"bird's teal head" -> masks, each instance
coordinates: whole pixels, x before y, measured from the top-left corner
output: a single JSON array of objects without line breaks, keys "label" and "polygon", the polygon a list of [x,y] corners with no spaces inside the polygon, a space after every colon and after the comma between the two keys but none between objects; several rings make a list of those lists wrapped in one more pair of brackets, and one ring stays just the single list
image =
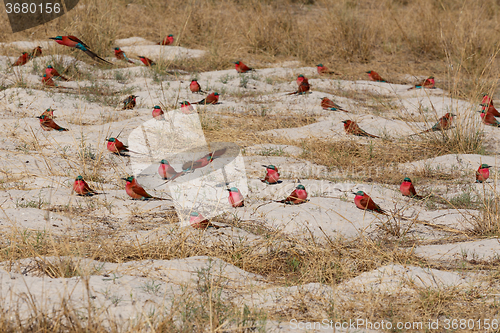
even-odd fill
[{"label": "bird's teal head", "polygon": [[180,103],[182,106],[186,106],[190,104],[188,103],[190,102],[184,101]]},{"label": "bird's teal head", "polygon": [[47,68],[52,69],[54,67],[52,65],[48,65]]},{"label": "bird's teal head", "polygon": [[115,142],[116,140],[116,139],[112,137],[107,139],[106,140],[106,141],[111,142]]},{"label": "bird's teal head", "polygon": [[59,36],[50,38],[48,39],[57,40],[62,40],[63,39],[62,36]]},{"label": "bird's teal head", "polygon": [[173,37],[173,34],[169,34],[168,37]]},{"label": "bird's teal head", "polygon": [[194,211],[190,213],[190,216],[198,217],[199,215],[199,213],[198,212],[194,212]]},{"label": "bird's teal head", "polygon": [[219,93],[218,92],[214,92],[214,96],[219,96]]},{"label": "bird's teal head", "polygon": [[134,180],[134,176],[129,176],[125,178],[121,178],[124,180],[128,182],[132,182]]},{"label": "bird's teal head", "polygon": [[481,169],[489,168],[492,167],[486,164],[482,164],[481,167]]},{"label": "bird's teal head", "polygon": [[234,61],[234,64],[239,65],[240,63],[240,61],[236,61],[235,63]]},{"label": "bird's teal head", "polygon": [[347,124],[347,122],[349,121],[346,120],[342,121],[342,123]]},{"label": "bird's teal head", "polygon": [[156,105],[152,108],[157,109],[161,109],[161,107],[157,105]]},{"label": "bird's teal head", "polygon": [[356,196],[364,196],[365,193],[362,191],[358,191],[357,193],[356,191]]},{"label": "bird's teal head", "polygon": [[303,190],[305,190],[305,188],[302,184],[298,184],[300,185],[297,185],[296,189]]},{"label": "bird's teal head", "polygon": [[43,115],[35,117],[43,120],[45,119],[45,115]]},{"label": "bird's teal head", "polygon": [[29,54],[26,52],[22,52],[22,56],[23,55]]},{"label": "bird's teal head", "polygon": [[304,76],[305,75],[302,74],[298,75],[298,78],[304,78]]},{"label": "bird's teal head", "polygon": [[115,48],[113,49],[117,51],[121,49],[119,47],[115,47]]},{"label": "bird's teal head", "polygon": [[315,66],[319,67],[323,67],[323,64],[318,64]]},{"label": "bird's teal head", "polygon": [[83,180],[83,178],[80,174],[79,176],[77,176],[75,180],[78,181]]},{"label": "bird's teal head", "polygon": [[276,170],[276,167],[274,165],[270,165],[266,167],[269,169]]},{"label": "bird's teal head", "polygon": [[145,59],[145,57],[143,56],[137,56],[141,59]]},{"label": "bird's teal head", "polygon": [[406,182],[410,182],[411,184],[411,179],[407,177],[405,177],[403,181]]},{"label": "bird's teal head", "polygon": [[197,82],[197,80],[196,79],[192,79],[193,80],[190,82],[194,83],[192,82]]},{"label": "bird's teal head", "polygon": [[434,79],[434,76],[431,76],[427,79]]},{"label": "bird's teal head", "polygon": [[366,72],[367,74],[371,74],[372,71],[371,70]]},{"label": "bird's teal head", "polygon": [[239,190],[235,187],[233,187],[229,188],[230,193],[231,192],[235,192],[236,194]]},{"label": "bird's teal head", "polygon": [[160,161],[160,165],[161,164],[169,165],[169,162],[167,160],[163,159]]},{"label": "bird's teal head", "polygon": [[43,74],[44,79],[46,77],[48,76],[45,74]]}]

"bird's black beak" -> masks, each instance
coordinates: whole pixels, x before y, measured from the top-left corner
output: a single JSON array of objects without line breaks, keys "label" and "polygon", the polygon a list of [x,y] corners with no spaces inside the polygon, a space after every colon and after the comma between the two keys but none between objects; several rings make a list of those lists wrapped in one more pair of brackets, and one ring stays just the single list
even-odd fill
[{"label": "bird's black beak", "polygon": [[36,118],[41,119],[41,117],[40,116],[36,116]]},{"label": "bird's black beak", "polygon": [[52,37],[48,38],[50,39],[55,40],[58,38]]},{"label": "bird's black beak", "polygon": [[127,178],[119,178],[126,181],[127,181]]},{"label": "bird's black beak", "polygon": [[268,168],[268,166],[266,165],[262,165],[263,167]]}]

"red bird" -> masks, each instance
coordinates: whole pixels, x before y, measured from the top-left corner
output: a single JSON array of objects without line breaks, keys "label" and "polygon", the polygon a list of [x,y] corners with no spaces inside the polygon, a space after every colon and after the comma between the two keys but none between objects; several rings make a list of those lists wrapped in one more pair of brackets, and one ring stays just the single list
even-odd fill
[{"label": "red bird", "polygon": [[189,220],[191,227],[192,227],[196,229],[206,229],[210,227],[212,227],[216,229],[221,228],[218,226],[213,224],[203,217],[203,215],[197,212],[191,212],[190,215],[190,222]]},{"label": "red bird", "polygon": [[46,86],[54,87],[56,86],[53,80],[52,79],[52,75],[50,74],[51,75],[44,74],[42,78],[42,84]]},{"label": "red bird", "polygon": [[201,90],[201,87],[197,80],[192,80],[190,84],[190,88],[191,92],[196,93],[205,93],[205,92]]},{"label": "red bird", "polygon": [[480,115],[483,123],[487,125],[496,127],[500,127],[500,123],[497,120],[493,114],[488,111],[484,112],[486,111],[483,110]]},{"label": "red bird", "polygon": [[340,75],[334,72],[329,70],[327,67],[323,66],[323,64],[318,64],[317,67],[318,74],[322,75],[323,74],[331,74]]},{"label": "red bird", "polygon": [[164,119],[164,113],[160,106],[156,105],[157,106],[154,106],[152,113],[153,118],[155,119],[160,120]]},{"label": "red bird", "polygon": [[84,181],[82,176],[79,175],[75,180],[73,187],[74,192],[82,196],[91,196],[98,193],[91,189],[88,184]]},{"label": "red bird", "polygon": [[138,56],[141,61],[142,61],[144,65],[149,67],[152,66],[157,64],[152,60],[146,57],[142,56]]},{"label": "red bird", "polygon": [[191,103],[194,104],[218,104],[219,96],[220,95],[216,92],[210,94],[205,98],[201,100],[202,101]]},{"label": "red bird", "polygon": [[299,75],[297,79],[298,89],[296,92],[288,93],[288,95],[299,94],[299,95],[304,94],[310,90],[310,84],[308,83],[308,79],[303,75]]},{"label": "red bird", "polygon": [[67,35],[69,36],[60,36],[54,37],[49,39],[55,40],[58,44],[70,47],[79,49],[86,53],[88,55],[94,60],[98,59],[106,63],[111,64],[111,63],[100,57],[89,49],[88,45],[87,45],[82,41],[76,37],[71,35]]},{"label": "red bird", "polygon": [[441,117],[435,125],[431,128],[420,133],[419,134],[435,131],[447,130],[447,129],[451,128],[452,122],[455,115],[451,113],[447,113],[442,117]]},{"label": "red bird", "polygon": [[367,73],[370,79],[371,80],[377,82],[387,82],[386,80],[382,78],[379,74],[374,71],[369,71],[365,73]]},{"label": "red bird", "polygon": [[495,117],[500,117],[500,113],[494,106],[493,100],[486,94],[484,94],[483,97],[481,104],[480,105],[484,108],[481,110],[485,111],[487,107],[487,112],[491,114]]},{"label": "red bird", "polygon": [[134,95],[130,95],[123,101],[124,105],[125,106],[121,109],[124,110],[129,109],[133,109],[136,105],[136,98],[139,96]]},{"label": "red bird", "polygon": [[346,133],[351,134],[358,136],[376,138],[381,138],[378,136],[376,136],[368,133],[360,128],[356,122],[350,120],[346,120],[341,122],[345,123],[344,124],[344,128]]},{"label": "red bird", "polygon": [[112,137],[105,140],[109,143],[107,143],[107,149],[112,152],[118,155],[122,155],[122,153],[127,152],[129,152],[128,148],[129,147],[123,144],[123,143],[116,138],[112,138]]},{"label": "red bird", "polygon": [[196,169],[202,168],[206,166],[213,161],[213,153],[210,153],[195,161],[189,161],[183,164],[182,169],[184,173],[189,171],[193,171]]},{"label": "red bird", "polygon": [[21,56],[11,65],[14,66],[21,66],[26,64],[31,58],[30,54],[26,53],[28,52],[23,52]]},{"label": "red bird", "polygon": [[31,58],[34,58],[42,56],[42,47],[40,46],[38,46],[34,48],[31,53]]},{"label": "red bird", "polygon": [[266,174],[264,179],[260,181],[267,183],[265,184],[276,184],[279,182],[279,178],[280,176],[278,168],[273,165],[267,165],[269,166],[263,165],[262,166],[266,168]]},{"label": "red bird", "polygon": [[415,86],[408,89],[409,90],[422,88],[433,89],[435,88],[435,81],[433,76],[430,76],[430,77],[426,79],[420,84],[415,85]]},{"label": "red bird", "polygon": [[168,35],[168,36],[164,38],[162,42],[157,43],[157,45],[172,45],[174,42],[174,38],[172,34]]},{"label": "red bird", "polygon": [[68,131],[68,129],[60,127],[60,126],[55,123],[51,117],[48,117],[44,115],[43,115],[36,117],[40,119],[40,124],[43,130],[48,131],[54,130],[61,131]]},{"label": "red bird", "polygon": [[405,196],[411,197],[417,199],[421,199],[422,197],[416,194],[416,191],[412,183],[410,178],[406,177],[400,186],[400,191],[404,197]]},{"label": "red bird", "polygon": [[489,170],[490,166],[486,164],[481,164],[476,173],[476,183],[481,183],[487,180],[488,179],[490,175]]},{"label": "red bird", "polygon": [[134,62],[130,60],[124,52],[119,47],[115,47],[114,50],[114,54],[117,59],[126,61],[133,64]]},{"label": "red bird", "polygon": [[160,200],[167,200],[162,198],[154,197],[147,193],[142,186],[138,184],[134,176],[130,176],[126,178],[121,178],[126,181],[126,192],[132,199],[137,200],[147,200],[151,199]]},{"label": "red bird", "polygon": [[164,159],[163,158],[160,162],[160,167],[159,165],[158,171],[159,175],[165,180],[173,180],[180,176],[181,176],[185,173],[183,172],[176,172],[174,168],[170,165],[168,161]]},{"label": "red bird", "polygon": [[373,211],[383,214],[387,213],[382,209],[372,200],[370,196],[369,196],[362,191],[358,191],[355,196],[354,201],[358,209]]},{"label": "red bird", "polygon": [[254,70],[254,69],[247,66],[243,63],[239,61],[235,62],[234,61],[235,66],[235,70],[236,69],[238,73],[246,73],[246,72]]},{"label": "red bird", "polygon": [[65,81],[69,81],[70,80],[66,78],[59,74],[57,70],[50,65],[45,69],[45,72],[48,76],[53,77],[58,77]]},{"label": "red bird", "polygon": [[343,109],[337,104],[326,97],[323,97],[321,101],[321,107],[326,110],[336,111],[339,110],[346,112],[348,112],[348,111]]},{"label": "red bird", "polygon": [[185,114],[191,114],[194,110],[193,106],[187,101],[184,101],[180,103],[181,105],[181,112]]},{"label": "red bird", "polygon": [[242,195],[240,191],[236,187],[232,187],[226,190],[230,191],[229,192],[229,196],[228,199],[230,204],[235,208],[244,206],[244,200]]},{"label": "red bird", "polygon": [[288,204],[300,204],[306,202],[307,197],[307,193],[304,186],[300,183],[289,196],[285,199],[277,202]]}]

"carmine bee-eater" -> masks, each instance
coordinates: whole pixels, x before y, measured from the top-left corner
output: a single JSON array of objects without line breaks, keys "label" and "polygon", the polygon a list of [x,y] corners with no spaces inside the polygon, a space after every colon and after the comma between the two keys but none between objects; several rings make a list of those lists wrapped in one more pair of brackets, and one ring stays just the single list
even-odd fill
[{"label": "carmine bee-eater", "polygon": [[373,211],[383,214],[387,213],[375,203],[371,198],[371,197],[362,191],[358,191],[355,196],[354,201],[358,209]]},{"label": "carmine bee-eater", "polygon": [[121,109],[124,110],[129,109],[133,109],[136,105],[136,98],[139,96],[131,95],[130,95],[123,101],[124,105],[125,106]]},{"label": "carmine bee-eater", "polygon": [[489,168],[491,168],[492,167],[486,164],[481,164],[476,173],[476,183],[481,183],[485,181],[489,178],[490,173],[489,172]]},{"label": "carmine bee-eater", "polygon": [[264,179],[262,180],[261,181],[271,185],[273,184],[277,184],[279,182],[279,178],[280,176],[279,171],[277,167],[273,165],[261,165],[266,168],[266,174]]},{"label": "carmine bee-eater", "polygon": [[23,52],[19,58],[11,65],[14,66],[20,66],[24,65],[31,59],[30,55],[26,52]]},{"label": "carmine bee-eater", "polygon": [[116,138],[115,138],[112,137],[105,140],[109,143],[107,143],[107,148],[109,151],[114,153],[118,155],[122,155],[122,153],[129,152],[128,148],[129,147],[125,145],[120,141]]},{"label": "carmine bee-eater", "polygon": [[319,64],[315,66],[317,66],[317,70],[318,74],[322,75],[323,74],[331,74],[340,75],[334,72],[335,71],[331,71],[325,66],[322,65],[324,64]]},{"label": "carmine bee-eater", "polygon": [[416,194],[416,191],[412,183],[410,178],[406,177],[400,186],[400,191],[404,197],[405,196],[406,196],[417,199],[422,199],[423,197],[419,195]]},{"label": "carmine bee-eater", "polygon": [[240,61],[236,61],[235,63],[234,61],[235,66],[235,70],[236,69],[238,73],[246,73],[246,72],[254,70],[254,69],[249,67]]},{"label": "carmine bee-eater", "polygon": [[377,82],[387,82],[387,80],[383,79],[379,74],[374,71],[369,71],[367,72],[366,72],[371,80]]},{"label": "carmine bee-eater", "polygon": [[119,47],[115,47],[114,50],[114,54],[117,59],[126,61],[133,64],[134,62],[130,60],[124,52]]},{"label": "carmine bee-eater", "polygon": [[42,80],[42,84],[46,86],[53,87],[57,86],[56,85],[52,79],[52,75],[43,74]]},{"label": "carmine bee-eater", "polygon": [[73,188],[74,192],[81,196],[91,196],[98,193],[93,190],[89,186],[85,181],[81,175],[77,176],[74,182]]},{"label": "carmine bee-eater", "polygon": [[58,77],[65,81],[69,81],[70,80],[66,78],[59,74],[57,70],[50,65],[49,64],[45,70],[45,73],[49,76],[54,77]]},{"label": "carmine bee-eater", "polygon": [[205,92],[201,90],[201,87],[197,80],[192,80],[190,84],[190,88],[191,92],[196,93],[205,93]]},{"label": "carmine bee-eater", "polygon": [[160,106],[156,105],[153,108],[152,114],[153,118],[159,120],[163,120],[164,118],[164,113]]},{"label": "carmine bee-eater", "polygon": [[142,61],[145,66],[149,67],[157,64],[152,60],[146,57],[142,56],[138,56],[141,61]]},{"label": "carmine bee-eater", "polygon": [[430,89],[434,89],[435,87],[435,81],[433,76],[430,76],[421,83],[414,86],[408,89],[408,90],[424,88]]},{"label": "carmine bee-eater", "polygon": [[495,117],[495,116],[488,111],[483,110],[480,115],[481,117],[482,122],[486,125],[497,127],[500,127],[500,121],[499,123]]},{"label": "carmine bee-eater", "polygon": [[67,35],[69,36],[60,36],[54,37],[49,39],[55,40],[58,44],[74,48],[76,48],[84,52],[88,55],[93,59],[98,59],[106,63],[111,64],[111,63],[102,58],[90,50],[88,46],[75,36]]},{"label": "carmine bee-eater", "polygon": [[310,84],[308,83],[308,79],[303,75],[299,75],[297,79],[298,89],[296,92],[288,93],[287,95],[299,94],[300,95],[304,94],[310,90]]},{"label": "carmine bee-eater", "polygon": [[151,199],[160,200],[167,200],[162,198],[154,197],[147,193],[142,186],[138,184],[134,176],[130,176],[126,178],[121,178],[126,181],[126,189],[125,187],[126,192],[132,199],[137,200],[147,200]]},{"label": "carmine bee-eater", "polygon": [[192,227],[196,229],[206,229],[212,227],[216,229],[221,228],[218,226],[213,224],[206,219],[204,217],[201,213],[195,212],[194,211],[190,213],[190,218],[189,222],[191,226]]},{"label": "carmine bee-eater", "polygon": [[193,171],[197,169],[202,168],[206,166],[210,163],[211,163],[213,159],[212,155],[214,154],[210,153],[195,161],[189,161],[183,164],[182,168],[183,172]]},{"label": "carmine bee-eater", "polygon": [[376,138],[380,138],[379,136],[373,135],[368,133],[360,128],[356,122],[349,120],[342,121],[343,124],[344,122],[344,129],[346,133],[358,136]]},{"label": "carmine bee-eater", "polygon": [[289,196],[285,199],[277,202],[288,204],[300,204],[306,202],[307,197],[307,193],[304,186],[302,184],[298,184],[297,186]]},{"label": "carmine bee-eater", "polygon": [[242,195],[238,188],[234,187],[230,187],[232,188],[226,189],[229,191],[229,195],[228,199],[230,204],[235,208],[244,206],[244,200]]},{"label": "carmine bee-eater", "polygon": [[157,45],[172,45],[174,42],[174,36],[171,34],[169,34],[169,35],[162,40],[162,41],[157,43]]},{"label": "carmine bee-eater", "polygon": [[220,95],[216,92],[209,94],[207,97],[198,102],[192,103],[193,104],[206,104],[204,105],[211,104],[218,104],[219,96]]},{"label": "carmine bee-eater", "polygon": [[338,110],[346,112],[348,112],[349,111],[345,110],[337,104],[331,100],[326,97],[323,97],[321,101],[321,107],[326,110],[334,111],[338,111]]},{"label": "carmine bee-eater", "polygon": [[30,55],[31,55],[31,58],[34,58],[42,56],[42,47],[40,46],[36,46],[38,47],[35,47],[32,51]]},{"label": "carmine bee-eater", "polygon": [[486,111],[491,114],[495,117],[500,117],[500,113],[494,106],[493,100],[486,94],[483,94],[483,98],[481,103],[480,105],[484,108],[481,110]]},{"label": "carmine bee-eater", "polygon": [[482,111],[488,112],[490,114],[495,117],[500,117],[500,112],[492,105],[494,104],[491,104],[487,105],[482,105]]},{"label": "carmine bee-eater", "polygon": [[174,168],[170,165],[168,161],[164,159],[163,158],[160,162],[160,167],[159,165],[158,171],[159,175],[165,180],[173,180],[180,176],[181,176],[185,173],[183,172],[176,172]]},{"label": "carmine bee-eater", "polygon": [[181,112],[185,114],[190,114],[195,111],[194,110],[193,106],[187,101],[184,101],[180,103],[181,105]]},{"label": "carmine bee-eater", "polygon": [[40,119],[40,124],[43,130],[48,131],[54,130],[61,131],[68,131],[68,129],[60,127],[60,126],[56,124],[52,118],[53,117],[48,117],[44,115],[43,115],[36,117]]},{"label": "carmine bee-eater", "polygon": [[446,113],[443,117],[440,118],[436,124],[429,129],[419,133],[420,134],[435,131],[447,130],[447,129],[451,128],[452,122],[455,115],[455,114],[450,113]]}]

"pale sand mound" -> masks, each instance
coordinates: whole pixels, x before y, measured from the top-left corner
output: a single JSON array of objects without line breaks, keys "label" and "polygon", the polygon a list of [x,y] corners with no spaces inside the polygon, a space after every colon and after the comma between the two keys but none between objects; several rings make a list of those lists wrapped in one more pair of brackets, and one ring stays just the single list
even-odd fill
[{"label": "pale sand mound", "polygon": [[415,249],[415,254],[427,259],[434,260],[444,261],[448,262],[452,260],[463,260],[470,261],[474,260],[479,261],[497,261],[500,257],[500,244],[499,240],[495,238],[496,239],[486,239],[468,242],[467,242],[420,246]]}]

